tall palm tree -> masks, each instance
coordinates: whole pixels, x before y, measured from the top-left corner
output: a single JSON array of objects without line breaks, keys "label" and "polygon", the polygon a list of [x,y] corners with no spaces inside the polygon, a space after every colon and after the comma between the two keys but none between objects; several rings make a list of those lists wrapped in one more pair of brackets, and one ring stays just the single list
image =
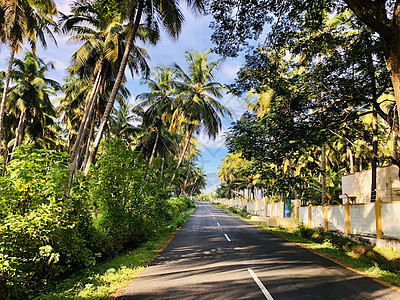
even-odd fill
[{"label": "tall palm tree", "polygon": [[46,47],[46,42],[44,38],[44,32],[48,33],[55,40],[48,26],[54,24],[51,17],[58,13],[56,7],[52,0],[45,0],[41,1],[31,0],[2,0],[0,3],[0,42],[8,45],[10,49],[10,57],[0,107],[0,149],[2,148],[2,144],[4,128],[4,116],[9,85],[14,58],[15,53],[18,53],[22,48],[23,43],[25,39],[29,40],[33,50],[36,50],[36,37],[38,37],[42,44]]},{"label": "tall palm tree", "polygon": [[231,117],[229,110],[224,106],[218,102],[216,98],[222,98],[223,87],[220,83],[211,81],[214,77],[214,73],[219,66],[220,61],[208,61],[208,55],[212,52],[209,50],[204,53],[196,52],[187,52],[187,59],[189,72],[187,73],[178,65],[173,66],[180,81],[175,83],[177,95],[172,103],[173,111],[171,118],[171,129],[174,130],[183,126],[186,132],[186,142],[179,158],[177,166],[178,169],[181,164],[189,145],[190,140],[194,133],[198,133],[203,129],[209,137],[215,139],[220,130],[222,125],[220,116],[226,116]]},{"label": "tall palm tree", "polygon": [[55,81],[45,77],[47,72],[54,67],[52,63],[45,63],[32,52],[28,50],[23,60],[17,59],[14,60],[14,68],[12,72],[12,78],[17,84],[11,88],[9,95],[8,108],[13,111],[19,120],[15,135],[14,143],[12,153],[22,143],[27,125],[35,128],[36,138],[44,138],[46,127],[53,124],[56,114],[53,106],[50,100],[50,95],[55,95],[56,91],[60,89],[59,84]]},{"label": "tall palm tree", "polygon": [[[126,17],[129,21],[128,29],[129,33],[127,39],[125,51],[116,77],[115,82],[100,125],[93,146],[85,172],[87,172],[93,160],[98,148],[105,127],[111,112],[118,91],[122,82],[131,49],[135,44],[135,39],[136,39],[141,19],[143,18],[147,27],[155,29],[157,32],[159,29],[159,24],[160,22],[171,37],[177,37],[180,32],[182,23],[184,19],[180,7],[178,0],[138,0],[136,1],[129,1],[127,13]],[[185,2],[195,10],[203,12],[205,8],[205,0],[186,0]]]},{"label": "tall palm tree", "polygon": [[64,91],[64,96],[57,99],[59,103],[56,110],[61,119],[61,123],[67,131],[67,151],[70,152],[71,148],[74,144],[76,140],[76,136],[78,132],[83,116],[85,107],[84,99],[86,98],[86,95],[90,93],[91,88],[85,80],[81,80],[78,76],[71,74],[65,79],[65,83],[62,87],[63,93]]},{"label": "tall palm tree", "polygon": [[[73,162],[71,166],[71,178],[77,169],[82,144],[85,134],[88,130],[96,102],[100,94],[104,94],[106,89],[114,77],[122,58],[122,51],[125,47],[127,31],[118,18],[110,21],[107,15],[106,17],[100,7],[91,1],[82,1],[74,4],[72,10],[73,14],[62,18],[64,32],[72,32],[76,34],[69,39],[72,41],[84,41],[83,46],[74,54],[73,59],[74,65],[69,69],[72,73],[77,75],[91,86],[91,91],[86,97],[86,102],[83,116],[71,154]],[[149,69],[146,62],[148,56],[147,51],[140,47],[135,47],[131,49],[127,58],[127,64],[132,72],[141,70],[142,72],[147,73]],[[139,35],[140,38],[145,38],[151,42],[154,42],[158,36],[149,34],[149,31],[145,32],[141,31]]]},{"label": "tall palm tree", "polygon": [[138,135],[139,129],[131,123],[137,122],[138,120],[136,115],[132,114],[132,105],[125,100],[120,101],[118,109],[114,108],[113,113],[110,118],[109,130],[111,135],[114,137],[120,138],[126,142],[129,146],[132,142],[134,137]]},{"label": "tall palm tree", "polygon": [[158,66],[155,70],[155,79],[147,79],[146,82],[151,92],[144,93],[137,96],[137,99],[142,101],[137,105],[146,109],[143,115],[143,122],[142,126],[148,128],[152,128],[152,131],[155,132],[155,139],[149,161],[150,167],[153,163],[160,138],[160,136],[164,130],[165,126],[169,124],[166,119],[166,115],[170,115],[171,105],[174,96],[173,91],[173,85],[174,75],[172,69],[169,67]]}]

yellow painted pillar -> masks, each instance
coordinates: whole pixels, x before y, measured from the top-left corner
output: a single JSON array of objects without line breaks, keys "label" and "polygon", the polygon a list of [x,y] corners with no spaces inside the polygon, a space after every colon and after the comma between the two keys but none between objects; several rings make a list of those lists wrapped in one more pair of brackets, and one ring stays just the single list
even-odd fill
[{"label": "yellow painted pillar", "polygon": [[383,201],[379,198],[378,199],[375,203],[375,210],[376,228],[376,235],[378,239],[382,239],[383,238],[382,225],[382,212],[381,214],[382,205]]},{"label": "yellow painted pillar", "polygon": [[345,205],[345,232],[346,234],[350,234],[351,232],[350,215],[350,204],[348,201]]},{"label": "yellow painted pillar", "polygon": [[325,231],[328,231],[329,230],[328,225],[328,207],[326,204],[324,207],[324,227]]},{"label": "yellow painted pillar", "polygon": [[312,213],[311,215],[312,209],[312,205],[310,204],[308,208],[308,228],[312,228]]},{"label": "yellow painted pillar", "polygon": [[273,215],[274,209],[274,202],[272,202],[271,205],[271,217],[274,217],[274,213]]},{"label": "yellow painted pillar", "polygon": [[297,205],[296,208],[296,218],[298,222],[300,218],[299,217],[299,205]]},{"label": "yellow painted pillar", "polygon": [[265,196],[264,201],[264,216],[267,217],[267,212],[268,204],[268,200],[267,196]]}]

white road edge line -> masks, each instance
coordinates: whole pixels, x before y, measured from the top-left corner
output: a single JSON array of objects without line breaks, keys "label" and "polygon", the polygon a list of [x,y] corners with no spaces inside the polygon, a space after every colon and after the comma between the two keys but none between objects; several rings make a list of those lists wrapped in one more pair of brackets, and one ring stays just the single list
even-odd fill
[{"label": "white road edge line", "polygon": [[270,293],[268,291],[263,284],[256,275],[253,271],[252,269],[248,268],[247,270],[250,274],[256,283],[263,293],[266,298],[266,299],[270,300],[274,300]]},{"label": "white road edge line", "polygon": [[222,226],[218,223],[217,224],[218,226]]},{"label": "white road edge line", "polygon": [[226,236],[227,241],[231,242],[231,240],[226,233],[225,235],[224,233],[225,238]]}]

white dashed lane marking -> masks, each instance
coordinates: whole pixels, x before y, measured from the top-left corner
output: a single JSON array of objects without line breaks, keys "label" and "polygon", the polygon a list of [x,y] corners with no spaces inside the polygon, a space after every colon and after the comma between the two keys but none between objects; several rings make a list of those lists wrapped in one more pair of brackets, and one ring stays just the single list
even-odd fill
[{"label": "white dashed lane marking", "polygon": [[266,298],[266,299],[270,300],[274,300],[270,293],[268,291],[263,284],[256,275],[253,270],[249,268],[247,270],[250,274],[262,292]]}]

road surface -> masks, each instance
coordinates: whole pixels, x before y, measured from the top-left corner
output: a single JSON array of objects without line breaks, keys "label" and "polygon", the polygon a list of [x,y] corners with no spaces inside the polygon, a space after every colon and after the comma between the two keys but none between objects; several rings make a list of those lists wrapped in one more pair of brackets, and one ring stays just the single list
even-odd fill
[{"label": "road surface", "polygon": [[124,291],[117,299],[121,300],[134,299],[266,299],[270,300],[295,299],[400,299],[400,293],[369,278],[353,272],[315,254],[295,244],[258,229],[220,210],[205,202],[199,202],[196,210],[167,247],[161,253]]}]

